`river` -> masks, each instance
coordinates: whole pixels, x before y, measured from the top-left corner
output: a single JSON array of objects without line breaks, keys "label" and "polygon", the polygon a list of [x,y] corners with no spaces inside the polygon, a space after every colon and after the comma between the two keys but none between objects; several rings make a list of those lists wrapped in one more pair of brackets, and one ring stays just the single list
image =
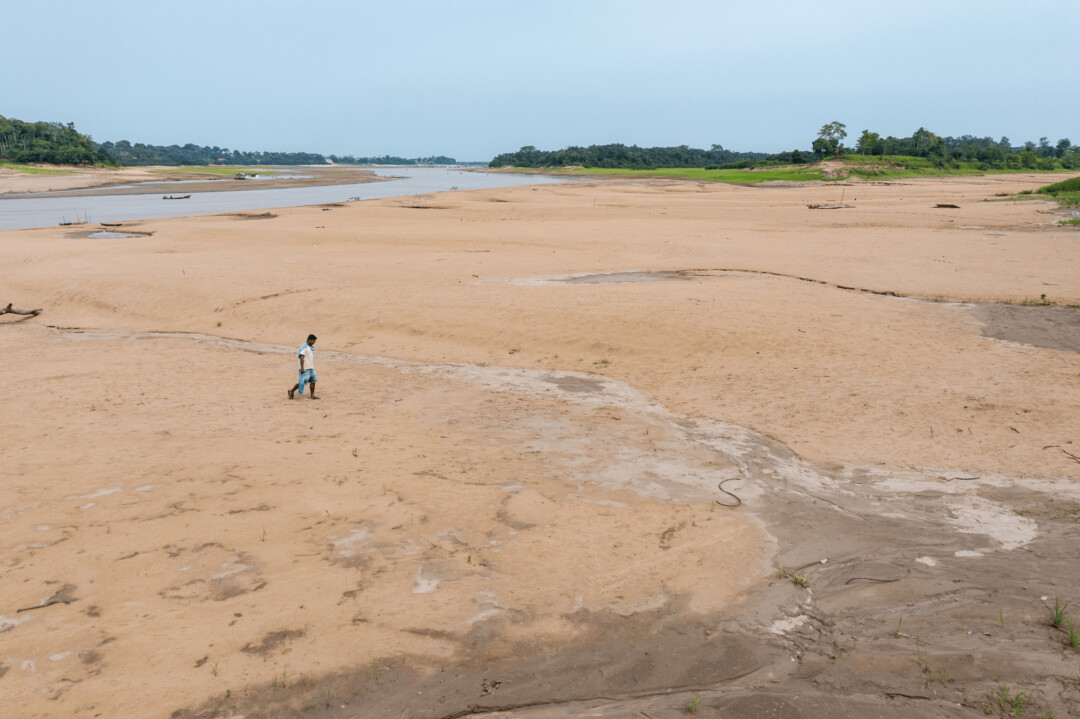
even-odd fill
[{"label": "river", "polygon": [[[386,181],[346,185],[193,193],[188,200],[163,200],[160,185],[154,194],[63,197],[0,198],[0,230],[58,226],[61,222],[85,221],[95,223],[197,215],[343,202],[353,198],[366,200],[434,193],[452,190],[471,190],[566,182],[572,179],[537,175],[498,174],[436,167],[375,168],[376,175],[392,178]],[[165,194],[186,194],[179,185],[177,190]]]}]

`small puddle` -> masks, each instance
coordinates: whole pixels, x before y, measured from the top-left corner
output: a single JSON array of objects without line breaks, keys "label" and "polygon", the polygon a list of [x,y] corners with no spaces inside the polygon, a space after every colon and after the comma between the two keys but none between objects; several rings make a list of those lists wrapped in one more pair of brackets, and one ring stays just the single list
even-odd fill
[{"label": "small puddle", "polygon": [[560,279],[560,282],[571,284],[600,284],[642,282],[684,281],[692,278],[691,274],[684,271],[661,271],[657,272],[635,271],[594,274],[573,276]]},{"label": "small puddle", "polygon": [[94,239],[113,239],[126,238],[143,237],[148,236],[148,233],[131,233],[107,231],[99,231],[87,235],[87,238]]},{"label": "small puddle", "polygon": [[606,284],[687,281],[698,277],[715,275],[710,271],[685,270],[650,271],[637,270],[609,272],[506,278],[497,281],[522,286],[544,286],[573,284],[577,285],[588,284]]}]

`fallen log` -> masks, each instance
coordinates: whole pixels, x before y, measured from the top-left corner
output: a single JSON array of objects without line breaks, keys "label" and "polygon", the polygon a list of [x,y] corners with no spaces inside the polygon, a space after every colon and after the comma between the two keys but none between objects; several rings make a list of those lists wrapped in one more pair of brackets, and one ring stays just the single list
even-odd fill
[{"label": "fallen log", "polygon": [[5,307],[0,308],[0,315],[11,313],[11,314],[24,315],[37,315],[42,312],[42,308],[28,309],[14,308],[12,303],[8,303]]},{"label": "fallen log", "polygon": [[810,209],[830,209],[853,208],[855,205],[841,204],[835,204],[831,205],[825,204],[810,204],[806,206]]}]

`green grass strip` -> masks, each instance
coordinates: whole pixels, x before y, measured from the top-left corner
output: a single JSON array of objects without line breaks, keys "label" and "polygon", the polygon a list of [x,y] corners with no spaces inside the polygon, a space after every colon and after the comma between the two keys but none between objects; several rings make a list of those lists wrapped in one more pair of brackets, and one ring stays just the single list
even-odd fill
[{"label": "green grass strip", "polygon": [[45,168],[36,167],[19,163],[5,162],[0,162],[0,168],[5,169],[14,170],[26,174],[57,175],[65,175],[72,174],[72,170],[63,169]]},{"label": "green grass strip", "polygon": [[555,171],[570,174],[643,177],[663,177],[738,184],[756,184],[769,181],[819,181],[825,179],[820,169],[795,167],[789,168],[752,170],[728,169],[712,170],[701,168],[659,168],[647,170],[637,170],[613,168],[575,168],[571,170]]},{"label": "green grass strip", "polygon": [[1080,175],[1063,181],[1042,187],[1037,190],[1038,193],[1042,193],[1055,194],[1068,192],[1069,193],[1075,193],[1080,192]]}]

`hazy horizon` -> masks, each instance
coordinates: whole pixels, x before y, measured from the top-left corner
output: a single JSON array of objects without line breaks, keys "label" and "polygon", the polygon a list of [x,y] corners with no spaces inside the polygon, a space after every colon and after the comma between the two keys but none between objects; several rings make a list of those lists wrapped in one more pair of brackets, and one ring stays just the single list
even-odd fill
[{"label": "hazy horizon", "polygon": [[[68,121],[97,141],[210,146],[240,150],[413,157],[448,155],[462,161],[485,161],[528,144],[549,151],[573,145],[712,146],[757,153],[809,148],[820,125],[837,119],[847,125],[850,145],[863,129],[902,137],[922,126],[942,136],[1009,137],[1015,146],[1043,136],[1080,142],[1080,96],[1064,81],[1073,62],[1068,43],[1046,38],[1045,30],[1080,25],[1080,2],[1037,0],[1027,4],[911,2],[882,4],[773,2],[751,6],[695,0],[660,4],[636,1],[546,2],[542,7],[491,2],[328,3],[303,11],[279,1],[187,2],[183,10],[122,0],[87,5],[65,0],[50,5],[48,44],[37,31],[8,38],[9,57],[21,58],[22,71],[0,75],[0,114],[26,121]],[[24,4],[7,10],[8,27],[41,27],[40,12]]]}]

